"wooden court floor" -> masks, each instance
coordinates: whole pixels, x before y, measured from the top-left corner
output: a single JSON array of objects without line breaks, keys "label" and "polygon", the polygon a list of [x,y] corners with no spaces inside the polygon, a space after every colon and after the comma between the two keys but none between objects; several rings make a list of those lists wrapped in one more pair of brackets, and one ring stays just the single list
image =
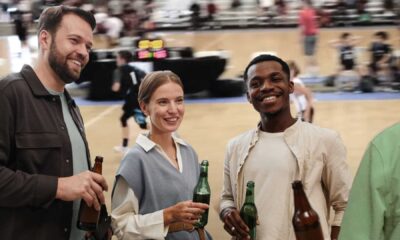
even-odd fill
[{"label": "wooden court floor", "polygon": [[[200,160],[207,159],[210,163],[209,177],[212,193],[211,207],[208,228],[216,240],[230,239],[223,229],[216,208],[222,185],[222,175],[225,146],[229,139],[248,129],[255,127],[259,118],[257,114],[249,103],[210,103],[206,104],[187,104],[184,120],[179,130],[179,134],[197,149]],[[370,139],[384,128],[399,121],[398,109],[400,109],[400,100],[364,100],[362,101],[316,101],[315,106],[315,124],[334,129],[339,132],[347,148],[348,154],[348,163],[353,174],[355,172],[363,153]],[[228,77],[235,76],[240,73],[249,60],[252,53],[258,51],[273,51],[285,59],[294,59],[302,65],[303,61],[299,44],[297,30],[293,30],[259,31],[252,30],[238,31],[209,32],[191,33],[165,33],[159,34],[165,38],[170,46],[192,46],[198,51],[227,50],[230,56],[230,61],[224,76]],[[112,151],[113,146],[120,144],[120,126],[119,119],[121,112],[120,105],[102,105],[97,104],[92,106],[81,106],[92,156],[101,155],[105,157],[103,172],[110,186],[114,183],[114,175],[119,165],[122,155]],[[15,46],[15,38],[0,38],[0,76],[7,74],[13,69],[19,69],[19,64],[30,63],[31,59],[24,59],[17,54],[19,46]],[[326,29],[321,31],[319,45],[318,58],[321,68],[321,73],[325,75],[333,73],[336,68],[336,59],[335,50],[328,48],[327,42],[331,39],[336,38],[343,30]],[[367,47],[374,32],[383,28],[370,28],[366,29],[347,29],[354,34],[363,36],[361,47]],[[396,28],[387,28],[391,35],[392,44],[399,49],[399,38]],[[140,130],[134,122],[130,121],[132,128],[131,145]],[[110,208],[111,190],[106,194],[108,207]],[[97,47],[102,47],[102,42],[97,42]]]}]

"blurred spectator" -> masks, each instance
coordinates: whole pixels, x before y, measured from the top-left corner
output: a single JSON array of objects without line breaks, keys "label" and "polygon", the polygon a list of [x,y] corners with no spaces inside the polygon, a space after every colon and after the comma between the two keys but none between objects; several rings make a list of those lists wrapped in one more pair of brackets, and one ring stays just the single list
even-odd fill
[{"label": "blurred spectator", "polygon": [[306,63],[306,73],[311,76],[316,76],[318,73],[318,68],[317,63],[315,57],[315,51],[317,42],[318,30],[319,27],[317,21],[317,16],[315,10],[311,4],[311,0],[303,0],[303,6],[299,13],[299,22],[300,36],[303,47]]},{"label": "blurred spectator", "polygon": [[280,16],[288,14],[287,13],[287,5],[285,1],[286,0],[275,0],[275,3],[274,4],[276,8],[277,14],[278,15]]},{"label": "blurred spectator", "polygon": [[385,10],[391,12],[393,12],[394,8],[394,4],[393,0],[384,0],[383,5]]},{"label": "blurred spectator", "polygon": [[354,36],[350,33],[349,32],[346,32],[342,33],[339,39],[334,39],[329,42],[331,46],[338,50],[339,56],[340,67],[340,71],[345,70],[354,70],[354,69],[356,65],[356,57],[355,46],[359,43],[360,39],[360,37]]},{"label": "blurred spectator", "polygon": [[217,6],[214,2],[213,0],[209,0],[209,1],[207,5],[207,9],[208,21],[212,21],[214,20],[214,16],[217,12],[218,10]]},{"label": "blurred spectator", "polygon": [[390,65],[392,58],[392,47],[388,42],[389,36],[387,32],[383,31],[379,31],[374,34],[374,39],[369,50],[371,53],[371,61],[370,65],[371,75],[378,81],[375,83],[390,81],[392,77],[390,69]]},{"label": "blurred spectator", "polygon": [[122,36],[135,36],[140,35],[140,20],[136,10],[132,8],[126,8],[123,12],[122,18],[123,24]]},{"label": "blurred spectator", "polygon": [[337,49],[339,57],[339,61],[340,65],[338,72],[336,76],[336,82],[338,86],[339,90],[357,91],[360,83],[360,74],[357,68],[356,59],[356,51],[355,47],[359,42],[360,38],[356,36],[351,35],[351,33],[345,32],[341,34],[340,39],[331,40],[330,42],[331,46]]},{"label": "blurred spectator", "polygon": [[231,8],[233,9],[237,9],[238,8],[242,5],[241,0],[232,0],[231,4]]},{"label": "blurred spectator", "polygon": [[145,72],[133,66],[129,65],[133,58],[131,52],[124,50],[118,52],[116,59],[117,68],[113,71],[113,78],[112,91],[120,93],[124,98],[124,104],[122,108],[123,113],[120,119],[122,130],[122,141],[121,145],[115,146],[113,151],[124,153],[128,150],[128,146],[130,134],[130,130],[127,122],[129,118],[133,117],[142,130],[147,128],[146,118],[141,111],[138,101],[138,92],[139,86],[142,80],[146,74]]},{"label": "blurred spectator", "polygon": [[62,5],[74,6],[75,7],[83,7],[81,6],[85,3],[84,2],[83,0],[64,0],[63,2],[62,0]]},{"label": "blurred spectator", "polygon": [[108,44],[110,46],[114,46],[118,44],[118,40],[121,34],[123,27],[123,23],[121,19],[115,16],[109,16],[107,13],[101,12],[94,14],[96,21],[97,24],[96,29],[96,33],[103,34],[105,34],[107,38]]},{"label": "blurred spectator", "polygon": [[312,123],[314,114],[313,100],[312,91],[306,87],[302,80],[298,77],[300,72],[298,65],[293,61],[287,61],[290,69],[290,75],[294,84],[294,92],[290,96],[291,101],[294,103],[297,113],[297,117],[300,117],[304,121]]},{"label": "blurred spectator", "polygon": [[201,23],[200,14],[201,8],[200,4],[195,1],[191,4],[191,5],[189,9],[192,13],[191,12],[191,17],[192,27],[195,29],[199,27],[200,27],[200,21]]},{"label": "blurred spectator", "polygon": [[336,4],[335,9],[333,12],[333,18],[336,25],[345,25],[347,17],[347,9],[348,7],[345,1],[346,0],[338,0]]},{"label": "blurred spectator", "polygon": [[371,16],[369,12],[365,10],[368,2],[368,0],[358,0],[357,3],[357,12],[359,15],[359,19],[360,23],[369,23],[371,20]]},{"label": "blurred spectator", "polygon": [[7,11],[9,6],[10,6],[11,0],[0,0],[0,21],[8,21],[9,19],[9,15]]},{"label": "blurred spectator", "polygon": [[17,10],[13,13],[12,17],[14,22],[15,29],[15,33],[16,33],[21,43],[21,45],[22,49],[27,47],[27,40],[28,30],[30,25],[31,19],[31,5],[30,1],[19,1],[17,5]]},{"label": "blurred spectator", "polygon": [[142,24],[144,29],[149,30],[154,29],[154,23],[152,20],[152,15],[154,10],[156,6],[155,2],[152,0],[145,0],[144,9],[144,13],[142,18],[143,24]]}]

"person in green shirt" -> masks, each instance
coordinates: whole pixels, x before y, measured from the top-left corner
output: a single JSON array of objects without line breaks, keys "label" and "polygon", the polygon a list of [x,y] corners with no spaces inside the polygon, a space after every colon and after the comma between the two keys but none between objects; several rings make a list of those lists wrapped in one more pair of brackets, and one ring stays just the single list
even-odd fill
[{"label": "person in green shirt", "polygon": [[349,200],[342,223],[342,228],[339,236],[339,240],[396,240],[400,239],[400,141],[400,123],[387,128],[377,135],[370,143],[365,153],[355,177],[349,198]]}]

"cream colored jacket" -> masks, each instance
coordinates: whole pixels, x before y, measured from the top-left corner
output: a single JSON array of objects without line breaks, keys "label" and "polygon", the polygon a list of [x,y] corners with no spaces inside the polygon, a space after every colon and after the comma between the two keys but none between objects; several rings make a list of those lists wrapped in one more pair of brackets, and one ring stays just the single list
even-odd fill
[{"label": "cream colored jacket", "polygon": [[[317,126],[309,123],[298,120],[296,123],[284,131],[284,139],[297,161],[298,167],[298,174],[297,178],[303,182],[304,188],[311,204],[320,217],[326,237],[328,235],[329,225],[340,226],[341,221],[347,204],[349,191],[351,186],[351,175],[346,161],[346,150],[340,137],[335,131]],[[258,128],[248,131],[234,138],[228,143],[224,166],[224,181],[220,204],[220,214],[225,208],[233,207],[240,209],[244,202],[243,195],[244,197],[245,185],[243,175],[243,166],[247,159],[250,152],[257,142],[260,128]],[[329,208],[333,206],[334,214],[330,224]],[[268,201],[268,193],[264,193],[265,201]],[[287,206],[293,213],[293,205]],[[317,194],[315,193],[322,190],[323,194]],[[259,213],[257,214],[275,214],[274,213]],[[270,153],[265,153],[266,158]]]}]

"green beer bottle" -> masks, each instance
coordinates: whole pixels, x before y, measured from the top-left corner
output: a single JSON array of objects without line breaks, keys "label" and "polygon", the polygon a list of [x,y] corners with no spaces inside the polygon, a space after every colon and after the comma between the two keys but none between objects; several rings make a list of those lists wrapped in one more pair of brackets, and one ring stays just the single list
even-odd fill
[{"label": "green beer bottle", "polygon": [[245,202],[242,207],[240,211],[240,215],[242,219],[246,224],[250,230],[249,234],[251,240],[255,240],[256,238],[256,232],[257,214],[257,210],[254,199],[254,191],[255,183],[252,181],[247,181],[247,186]]},{"label": "green beer bottle", "polygon": [[[200,176],[197,184],[194,190],[193,197],[193,202],[197,202],[209,204],[210,202],[210,197],[211,193],[210,188],[208,181],[208,165],[209,165],[207,160],[202,160],[201,165]],[[208,221],[208,208],[202,215],[198,222],[195,225],[195,227],[200,228],[204,228]]]}]

